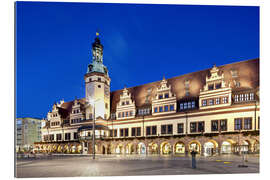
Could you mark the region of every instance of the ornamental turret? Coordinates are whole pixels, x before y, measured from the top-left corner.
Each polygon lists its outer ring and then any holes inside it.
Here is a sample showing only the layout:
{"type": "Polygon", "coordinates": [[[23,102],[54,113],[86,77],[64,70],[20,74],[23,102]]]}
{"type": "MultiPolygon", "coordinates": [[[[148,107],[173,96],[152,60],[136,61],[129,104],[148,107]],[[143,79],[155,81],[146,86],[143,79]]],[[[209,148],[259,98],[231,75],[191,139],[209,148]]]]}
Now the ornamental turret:
{"type": "Polygon", "coordinates": [[[93,116],[93,107],[95,104],[95,117],[101,117],[104,119],[108,119],[110,114],[110,79],[108,73],[107,67],[103,65],[103,45],[102,45],[99,37],[99,33],[97,31],[95,40],[92,44],[92,63],[88,65],[87,73],[86,73],[84,77],[86,90],[86,102],[88,105],[86,111],[86,119],[91,119],[93,116]]]}

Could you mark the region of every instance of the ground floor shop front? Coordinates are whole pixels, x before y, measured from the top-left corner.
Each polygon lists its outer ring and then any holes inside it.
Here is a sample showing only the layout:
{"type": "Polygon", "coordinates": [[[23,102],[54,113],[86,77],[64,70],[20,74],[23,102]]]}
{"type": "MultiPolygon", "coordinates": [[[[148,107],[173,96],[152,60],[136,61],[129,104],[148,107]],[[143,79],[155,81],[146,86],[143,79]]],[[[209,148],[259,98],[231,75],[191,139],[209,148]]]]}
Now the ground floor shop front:
{"type": "MultiPolygon", "coordinates": [[[[214,136],[207,136],[203,135],[189,136],[176,137],[172,136],[168,137],[146,137],[134,138],[100,139],[95,140],[95,152],[98,154],[149,154],[174,155],[188,154],[192,151],[196,151],[199,155],[210,156],[220,154],[247,153],[259,153],[260,149],[259,142],[259,135],[244,134],[240,133],[238,134],[222,134],[214,136]]],[[[56,153],[69,153],[92,154],[93,147],[91,138],[90,140],[85,140],[70,142],[51,142],[35,143],[35,151],[40,152],[49,153],[47,152],[56,153]]]]}

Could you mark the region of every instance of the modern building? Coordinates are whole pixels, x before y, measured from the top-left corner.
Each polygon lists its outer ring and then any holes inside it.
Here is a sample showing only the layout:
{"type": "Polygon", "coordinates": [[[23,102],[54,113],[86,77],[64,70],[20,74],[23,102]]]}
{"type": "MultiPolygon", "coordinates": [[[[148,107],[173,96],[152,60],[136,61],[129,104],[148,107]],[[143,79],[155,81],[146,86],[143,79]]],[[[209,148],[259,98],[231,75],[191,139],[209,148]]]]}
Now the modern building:
{"type": "Polygon", "coordinates": [[[42,152],[77,153],[92,153],[92,140],[93,124],[95,120],[95,152],[103,154],[176,154],[187,153],[194,150],[203,155],[211,155],[219,153],[233,153],[241,151],[252,153],[259,152],[260,107],[259,98],[259,59],[248,60],[220,66],[215,65],[208,69],[167,79],[164,77],[159,81],[137,86],[110,92],[110,86],[111,80],[109,76],[107,67],[103,64],[103,46],[97,33],[97,37],[92,45],[92,63],[88,65],[87,71],[84,76],[85,84],[85,98],[78,99],[68,102],[61,101],[53,105],[42,128],[42,141],[34,144],[42,152]]]}
{"type": "Polygon", "coordinates": [[[41,119],[33,118],[25,117],[27,118],[17,118],[16,121],[16,152],[23,151],[28,151],[34,148],[34,142],[42,141],[41,140],[41,119]]]}

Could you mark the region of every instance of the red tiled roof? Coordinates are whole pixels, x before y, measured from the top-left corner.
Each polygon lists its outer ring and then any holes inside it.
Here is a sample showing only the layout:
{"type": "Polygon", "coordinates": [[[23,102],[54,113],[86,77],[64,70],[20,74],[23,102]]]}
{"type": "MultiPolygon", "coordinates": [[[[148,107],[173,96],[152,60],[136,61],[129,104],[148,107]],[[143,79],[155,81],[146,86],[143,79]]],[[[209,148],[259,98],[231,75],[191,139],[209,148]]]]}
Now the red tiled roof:
{"type": "MultiPolygon", "coordinates": [[[[219,73],[224,72],[225,82],[233,84],[233,79],[231,75],[231,70],[238,70],[238,80],[240,83],[242,88],[249,88],[254,89],[259,86],[259,58],[253,59],[220,66],[218,66],[219,70],[219,73]]],[[[209,67],[211,68],[200,71],[194,72],[179,76],[167,79],[168,84],[170,84],[172,91],[176,96],[177,100],[185,98],[185,92],[184,81],[188,79],[190,83],[189,87],[190,97],[199,97],[200,88],[201,90],[205,84],[206,76],[210,76],[210,69],[213,67],[209,67]]],[[[127,88],[132,98],[135,102],[137,108],[147,106],[145,102],[147,94],[147,89],[152,89],[151,94],[149,97],[150,103],[155,94],[156,94],[156,90],[160,85],[162,79],[158,81],[138,86],[127,88]]],[[[110,96],[111,100],[111,112],[116,112],[116,104],[119,102],[123,89],[111,92],[110,96]]],[[[63,103],[61,107],[68,110],[70,112],[72,108],[73,101],[63,103]]],[[[85,98],[79,99],[79,103],[85,104],[85,98]]]]}

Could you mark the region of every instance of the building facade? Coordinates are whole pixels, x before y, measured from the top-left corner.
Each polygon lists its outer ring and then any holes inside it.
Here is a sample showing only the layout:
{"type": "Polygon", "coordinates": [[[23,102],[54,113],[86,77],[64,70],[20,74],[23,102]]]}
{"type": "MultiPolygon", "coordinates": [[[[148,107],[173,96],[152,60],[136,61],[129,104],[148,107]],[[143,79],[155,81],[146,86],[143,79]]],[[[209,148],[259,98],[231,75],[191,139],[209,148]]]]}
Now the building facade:
{"type": "Polygon", "coordinates": [[[33,118],[17,118],[16,121],[16,152],[27,151],[29,151],[34,148],[34,143],[37,142],[41,141],[41,119],[33,118]]]}
{"type": "Polygon", "coordinates": [[[34,143],[39,152],[78,153],[92,153],[92,142],[93,122],[95,122],[95,152],[103,154],[184,154],[194,150],[203,155],[210,155],[226,153],[235,153],[240,152],[259,153],[260,108],[259,97],[259,59],[255,59],[233,63],[217,67],[216,65],[208,69],[179,76],[167,79],[164,77],[159,81],[129,88],[125,87],[120,90],[110,92],[110,79],[107,68],[103,63],[103,48],[98,34],[92,46],[92,63],[88,65],[84,78],[85,82],[85,98],[67,102],[61,101],[53,105],[52,110],[49,112],[42,128],[42,141],[34,143]]]}

